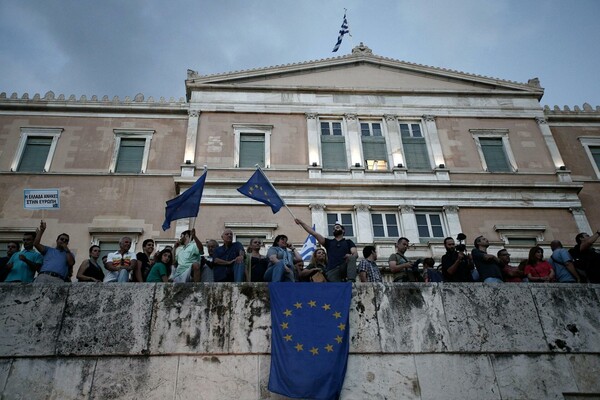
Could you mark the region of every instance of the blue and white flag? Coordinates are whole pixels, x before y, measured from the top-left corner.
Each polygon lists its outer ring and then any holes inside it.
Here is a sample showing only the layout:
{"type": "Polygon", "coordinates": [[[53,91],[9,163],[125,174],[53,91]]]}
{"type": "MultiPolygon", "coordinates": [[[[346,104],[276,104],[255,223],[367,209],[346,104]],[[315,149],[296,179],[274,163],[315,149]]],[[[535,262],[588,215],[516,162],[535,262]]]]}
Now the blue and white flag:
{"type": "MultiPolygon", "coordinates": [[[[304,262],[305,261],[310,260],[311,257],[313,253],[316,249],[316,245],[317,241],[315,237],[309,234],[306,239],[302,247],[299,252],[304,262]]],[[[314,230],[315,229],[315,225],[313,225],[312,229],[314,230]]]]}
{"type": "Polygon", "coordinates": [[[339,35],[337,41],[337,42],[334,47],[332,52],[337,52],[342,42],[343,36],[350,33],[346,16],[346,13],[344,13],[343,22],[339,31],[339,35]]]}

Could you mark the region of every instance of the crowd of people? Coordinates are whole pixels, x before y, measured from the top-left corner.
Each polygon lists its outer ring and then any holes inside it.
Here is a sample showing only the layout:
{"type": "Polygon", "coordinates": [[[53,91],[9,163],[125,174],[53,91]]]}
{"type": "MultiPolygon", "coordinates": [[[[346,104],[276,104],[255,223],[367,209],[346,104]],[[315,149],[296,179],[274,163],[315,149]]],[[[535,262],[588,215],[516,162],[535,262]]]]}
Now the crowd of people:
{"type": "MultiPolygon", "coordinates": [[[[345,229],[341,224],[334,224],[332,239],[324,237],[300,219],[295,219],[296,223],[315,238],[319,245],[314,251],[307,267],[297,250],[283,234],[277,235],[265,256],[260,253],[263,243],[260,238],[252,238],[247,249],[234,239],[232,229],[226,229],[221,236],[222,244],[213,239],[206,241],[206,252],[194,229],[183,232],[175,244],[156,252],[153,239],[144,240],[141,253],[131,252],[132,239],[126,236],[121,238],[118,250],[108,254],[100,260],[101,248],[95,244],[89,248],[89,257],[80,264],[75,276],[78,282],[277,282],[383,282],[382,269],[377,264],[377,248],[370,244],[362,249],[363,258],[359,263],[357,248],[353,241],[344,237],[345,229]]],[[[570,283],[583,282],[600,283],[600,253],[593,246],[600,236],[599,230],[592,235],[581,233],[575,237],[576,245],[567,251],[557,239],[550,243],[552,254],[545,260],[543,248],[535,246],[530,249],[528,258],[513,266],[508,249],[502,249],[495,254],[488,254],[489,241],[482,235],[474,239],[474,247],[470,253],[462,242],[457,245],[451,236],[444,239],[445,254],[436,268],[434,258],[410,260],[406,254],[410,244],[408,238],[400,237],[396,244],[396,251],[387,259],[394,282],[559,282],[570,283]]],[[[41,244],[47,223],[41,221],[38,230],[24,234],[22,243],[8,242],[7,257],[0,258],[0,281],[30,283],[55,283],[72,281],[76,257],[69,249],[69,234],[59,234],[54,247],[41,244]]]]}

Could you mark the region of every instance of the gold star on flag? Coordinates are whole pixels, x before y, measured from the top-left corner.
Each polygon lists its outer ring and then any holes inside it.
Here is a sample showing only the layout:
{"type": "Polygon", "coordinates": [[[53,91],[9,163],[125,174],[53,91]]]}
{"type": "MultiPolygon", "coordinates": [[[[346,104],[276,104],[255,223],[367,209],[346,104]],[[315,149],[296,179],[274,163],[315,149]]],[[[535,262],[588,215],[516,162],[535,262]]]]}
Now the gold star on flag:
{"type": "Polygon", "coordinates": [[[345,324],[341,323],[338,325],[338,328],[343,331],[344,329],[345,331],[345,324]]]}
{"type": "Polygon", "coordinates": [[[302,303],[298,302],[293,305],[298,309],[302,308],[302,303]]]}
{"type": "Polygon", "coordinates": [[[289,335],[285,335],[284,338],[286,341],[291,341],[292,339],[292,335],[288,334],[289,335]]]}
{"type": "Polygon", "coordinates": [[[335,339],[339,345],[340,344],[341,344],[343,340],[343,338],[342,337],[338,335],[338,337],[337,335],[335,339]]]}
{"type": "Polygon", "coordinates": [[[295,347],[298,352],[303,351],[303,345],[299,343],[297,343],[297,345],[295,347]]]}
{"type": "Polygon", "coordinates": [[[341,318],[341,313],[339,312],[335,312],[333,315],[336,319],[341,318]]]}
{"type": "Polygon", "coordinates": [[[321,307],[325,310],[330,310],[330,305],[328,304],[326,304],[321,307]]]}
{"type": "Polygon", "coordinates": [[[292,315],[292,311],[288,309],[287,308],[284,312],[284,315],[288,317],[292,315]]]}
{"type": "Polygon", "coordinates": [[[312,307],[316,307],[316,301],[312,300],[308,302],[309,306],[312,307]]]}
{"type": "Polygon", "coordinates": [[[327,344],[324,348],[325,348],[327,352],[333,352],[333,346],[331,344],[327,344]]]}
{"type": "Polygon", "coordinates": [[[288,324],[289,323],[285,322],[281,324],[281,326],[283,330],[288,329],[288,324]]]}
{"type": "Polygon", "coordinates": [[[312,356],[318,355],[318,348],[314,347],[310,349],[310,352],[314,355],[312,356]]]}

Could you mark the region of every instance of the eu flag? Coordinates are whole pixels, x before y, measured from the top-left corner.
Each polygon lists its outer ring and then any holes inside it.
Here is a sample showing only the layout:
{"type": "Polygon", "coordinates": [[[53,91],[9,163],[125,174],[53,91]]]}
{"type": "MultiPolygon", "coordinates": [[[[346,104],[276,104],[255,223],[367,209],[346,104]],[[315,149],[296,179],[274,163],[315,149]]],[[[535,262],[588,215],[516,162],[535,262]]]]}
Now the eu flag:
{"type": "Polygon", "coordinates": [[[263,203],[271,207],[273,213],[277,213],[280,209],[285,204],[283,200],[276,191],[268,179],[259,167],[256,171],[245,184],[237,189],[241,194],[263,203]]]}
{"type": "Polygon", "coordinates": [[[162,226],[163,232],[170,228],[170,224],[174,220],[191,217],[196,217],[198,214],[207,172],[205,172],[191,187],[177,197],[167,201],[165,211],[165,220],[162,226]]]}
{"type": "Polygon", "coordinates": [[[337,399],[340,395],[346,371],[349,348],[349,313],[352,287],[350,283],[301,283],[282,282],[269,284],[272,328],[271,351],[271,363],[268,389],[273,392],[295,398],[324,399],[337,399]]]}

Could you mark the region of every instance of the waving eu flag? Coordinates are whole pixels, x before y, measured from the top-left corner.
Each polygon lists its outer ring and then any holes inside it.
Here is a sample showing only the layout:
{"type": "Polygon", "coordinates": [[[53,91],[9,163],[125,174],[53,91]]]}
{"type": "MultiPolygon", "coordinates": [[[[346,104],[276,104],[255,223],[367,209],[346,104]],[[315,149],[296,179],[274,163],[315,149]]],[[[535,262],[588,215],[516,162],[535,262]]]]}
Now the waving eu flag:
{"type": "Polygon", "coordinates": [[[191,217],[196,217],[198,214],[206,178],[207,172],[205,172],[191,187],[177,197],[167,201],[165,211],[165,219],[162,226],[163,232],[170,228],[170,224],[174,220],[191,217]]]}
{"type": "Polygon", "coordinates": [[[268,390],[290,397],[316,399],[337,399],[340,395],[346,371],[349,348],[349,313],[352,287],[350,283],[329,283],[325,285],[317,283],[301,283],[282,282],[269,284],[272,328],[271,351],[271,363],[268,390]]]}
{"type": "Polygon", "coordinates": [[[263,203],[271,207],[273,213],[277,213],[285,203],[279,195],[268,179],[259,167],[256,171],[245,184],[237,189],[241,194],[263,203]]]}

